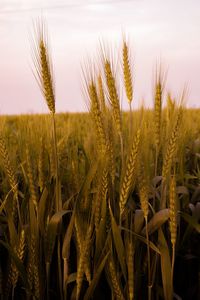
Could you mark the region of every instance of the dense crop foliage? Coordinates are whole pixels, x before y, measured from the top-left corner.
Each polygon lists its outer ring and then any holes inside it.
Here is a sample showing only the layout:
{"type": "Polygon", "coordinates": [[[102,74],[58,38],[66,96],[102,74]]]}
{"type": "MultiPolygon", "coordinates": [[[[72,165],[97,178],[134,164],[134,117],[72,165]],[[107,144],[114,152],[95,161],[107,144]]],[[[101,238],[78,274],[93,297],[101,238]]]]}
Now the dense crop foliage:
{"type": "Polygon", "coordinates": [[[162,73],[159,69],[155,82],[154,110],[141,109],[133,112],[131,104],[134,100],[134,85],[130,60],[130,49],[124,39],[122,48],[121,69],[114,69],[114,62],[106,51],[102,51],[101,65],[93,66],[85,71],[85,90],[89,106],[89,113],[81,114],[56,114],[55,95],[51,65],[43,28],[39,28],[36,43],[36,64],[39,83],[50,111],[49,115],[1,117],[0,122],[1,133],[0,141],[0,299],[103,299],[198,299],[198,282],[200,215],[200,117],[199,110],[190,110],[183,107],[184,92],[180,100],[176,101],[169,95],[164,100],[164,85],[162,73]],[[126,97],[130,104],[130,113],[122,113],[120,106],[119,85],[115,70],[122,75],[126,97]]]}

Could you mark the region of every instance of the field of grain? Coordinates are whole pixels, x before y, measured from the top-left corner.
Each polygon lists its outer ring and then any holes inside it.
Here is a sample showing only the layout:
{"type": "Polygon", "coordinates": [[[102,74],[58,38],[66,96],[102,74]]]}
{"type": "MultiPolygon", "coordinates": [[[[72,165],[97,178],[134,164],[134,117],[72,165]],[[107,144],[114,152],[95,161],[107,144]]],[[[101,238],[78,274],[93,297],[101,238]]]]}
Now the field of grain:
{"type": "Polygon", "coordinates": [[[95,299],[132,299],[144,300],[198,299],[199,292],[200,212],[200,110],[186,109],[184,105],[185,90],[179,100],[175,99],[168,93],[164,93],[164,76],[159,67],[155,77],[154,96],[154,109],[142,108],[134,112],[131,107],[134,100],[134,83],[130,61],[129,45],[124,39],[121,55],[121,66],[119,73],[124,83],[124,94],[130,105],[130,112],[122,112],[118,86],[112,59],[106,51],[102,51],[101,67],[91,65],[84,73],[85,95],[88,100],[88,113],[78,114],[56,114],[56,105],[50,59],[43,29],[39,28],[35,50],[35,62],[39,83],[49,109],[49,115],[5,116],[0,117],[0,295],[1,299],[95,299]]]}

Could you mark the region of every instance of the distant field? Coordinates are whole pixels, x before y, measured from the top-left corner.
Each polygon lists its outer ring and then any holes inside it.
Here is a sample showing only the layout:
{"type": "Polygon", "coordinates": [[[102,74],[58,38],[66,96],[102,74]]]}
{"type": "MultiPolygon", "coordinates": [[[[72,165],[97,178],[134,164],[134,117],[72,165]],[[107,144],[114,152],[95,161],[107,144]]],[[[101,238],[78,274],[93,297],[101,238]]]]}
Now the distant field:
{"type": "MultiPolygon", "coordinates": [[[[146,299],[147,274],[145,236],[141,198],[150,203],[148,216],[149,238],[153,244],[150,248],[151,268],[155,268],[155,257],[166,265],[167,270],[157,271],[152,290],[153,295],[159,294],[160,299],[163,299],[162,279],[167,271],[171,273],[170,258],[172,246],[170,238],[170,218],[176,213],[178,217],[176,225],[178,229],[176,240],[174,279],[174,290],[185,299],[193,299],[198,292],[198,283],[197,278],[199,245],[198,241],[199,197],[200,174],[199,170],[200,152],[200,110],[184,110],[174,153],[166,183],[166,203],[164,207],[159,207],[163,192],[162,175],[164,162],[173,128],[174,121],[167,121],[167,108],[163,112],[162,135],[157,169],[155,174],[154,111],[138,111],[132,113],[133,124],[130,135],[129,128],[129,113],[123,113],[124,166],[121,165],[120,143],[115,132],[107,132],[112,140],[112,162],[108,154],[101,155],[98,149],[98,143],[91,114],[56,114],[57,143],[61,210],[55,211],[56,188],[55,181],[55,165],[52,148],[51,115],[12,116],[0,118],[1,135],[0,180],[0,199],[1,240],[11,249],[0,246],[2,259],[1,264],[2,279],[6,284],[6,291],[2,288],[1,293],[9,293],[10,288],[15,286],[15,299],[24,299],[30,290],[35,296],[46,294],[48,275],[49,281],[49,298],[58,297],[59,287],[58,268],[55,249],[60,239],[62,277],[69,281],[66,288],[72,300],[76,285],[77,259],[81,257],[80,247],[84,247],[85,239],[91,230],[84,266],[82,293],[94,293],[94,299],[110,299],[112,291],[120,289],[128,300],[129,291],[128,287],[130,276],[133,276],[134,290],[137,299],[146,299]],[[131,151],[131,145],[136,143],[135,139],[139,126],[141,130],[140,142],[137,151],[137,162],[134,166],[134,179],[130,186],[125,204],[126,213],[119,228],[119,206],[121,186],[129,168],[131,151]],[[173,191],[177,207],[171,206],[172,188],[171,176],[175,176],[176,189],[173,191]],[[111,269],[115,267],[113,275],[117,283],[117,288],[110,280],[111,269]],[[101,271],[101,277],[95,278],[99,267],[101,271]],[[14,252],[20,260],[16,266],[14,252]],[[184,284],[185,280],[190,281],[190,288],[184,284]],[[44,270],[51,264],[49,272],[44,270]],[[166,251],[162,250],[161,239],[166,251]],[[114,213],[109,212],[110,204],[114,213]],[[125,229],[133,231],[133,235],[125,229]],[[101,221],[106,217],[106,223],[101,221]],[[190,298],[191,290],[194,296],[190,298]],[[18,200],[19,212],[16,204],[18,200]],[[58,226],[62,219],[62,226],[58,226]],[[133,264],[132,271],[129,264],[133,264]],[[21,219],[19,224],[19,214],[21,219]],[[188,258],[189,253],[192,258],[188,258]]],[[[172,120],[176,120],[179,111],[176,111],[172,120]]]]}

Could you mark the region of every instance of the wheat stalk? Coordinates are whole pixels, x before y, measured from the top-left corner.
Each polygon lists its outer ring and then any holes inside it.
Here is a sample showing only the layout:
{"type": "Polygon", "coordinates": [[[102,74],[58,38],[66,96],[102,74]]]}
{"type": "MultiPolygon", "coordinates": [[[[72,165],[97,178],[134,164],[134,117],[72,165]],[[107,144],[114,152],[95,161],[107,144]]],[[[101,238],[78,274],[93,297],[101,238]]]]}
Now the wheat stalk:
{"type": "Polygon", "coordinates": [[[36,25],[35,43],[34,52],[34,60],[36,69],[37,77],[38,82],[47,104],[50,112],[51,112],[52,116],[53,145],[54,153],[55,164],[56,192],[55,203],[56,211],[60,210],[62,206],[60,194],[59,175],[58,159],[57,148],[57,137],[56,133],[55,114],[55,92],[52,67],[47,39],[47,32],[43,22],[39,21],[36,25]]]}
{"type": "Polygon", "coordinates": [[[129,46],[126,40],[124,38],[123,43],[123,73],[125,90],[126,94],[129,104],[130,122],[130,129],[129,127],[130,133],[130,137],[132,133],[132,109],[133,91],[133,80],[131,71],[130,60],[130,51],[129,46]]]}
{"type": "Polygon", "coordinates": [[[40,192],[42,192],[45,184],[45,174],[44,169],[45,171],[45,166],[44,149],[44,141],[42,137],[41,139],[41,144],[39,156],[38,167],[38,184],[40,188],[40,192]]]}
{"type": "Polygon", "coordinates": [[[144,166],[142,162],[142,158],[140,158],[141,161],[139,171],[139,193],[141,208],[143,212],[145,221],[146,232],[147,246],[147,250],[148,268],[148,300],[152,299],[151,298],[151,278],[150,259],[150,251],[149,242],[148,223],[148,208],[149,204],[148,199],[148,195],[149,191],[147,179],[145,175],[145,170],[144,166]]]}
{"type": "Polygon", "coordinates": [[[131,236],[128,242],[127,251],[127,259],[128,277],[128,282],[129,296],[129,300],[133,300],[134,298],[134,252],[133,245],[132,236],[131,236]]]}
{"type": "Polygon", "coordinates": [[[26,153],[27,169],[27,174],[29,185],[30,194],[31,200],[33,203],[35,207],[35,208],[37,212],[38,202],[38,198],[36,190],[35,182],[33,172],[33,166],[31,161],[30,154],[28,147],[26,149],[26,153]]]}

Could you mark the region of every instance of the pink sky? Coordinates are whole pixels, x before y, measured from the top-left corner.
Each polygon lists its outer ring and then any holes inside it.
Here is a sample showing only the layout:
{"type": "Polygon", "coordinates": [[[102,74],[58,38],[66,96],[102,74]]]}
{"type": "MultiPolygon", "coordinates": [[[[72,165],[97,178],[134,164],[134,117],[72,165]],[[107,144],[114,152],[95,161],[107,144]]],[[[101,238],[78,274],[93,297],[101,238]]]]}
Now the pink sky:
{"type": "MultiPolygon", "coordinates": [[[[166,88],[172,92],[174,96],[178,96],[186,83],[189,87],[187,105],[193,107],[199,107],[200,87],[200,0],[194,0],[126,0],[90,0],[42,0],[0,0],[0,47],[1,51],[0,62],[0,114],[10,114],[48,112],[47,107],[31,71],[32,63],[30,51],[29,34],[32,28],[32,21],[41,15],[41,10],[47,22],[51,45],[56,83],[56,103],[57,111],[79,111],[86,110],[86,105],[81,90],[81,65],[88,56],[93,57],[97,52],[100,38],[119,50],[122,34],[122,30],[126,32],[131,42],[133,55],[135,86],[135,92],[134,107],[136,108],[144,98],[147,107],[152,105],[152,93],[153,71],[156,62],[160,57],[168,70],[166,88]]],[[[127,108],[126,100],[122,98],[123,109],[127,108]]]]}

